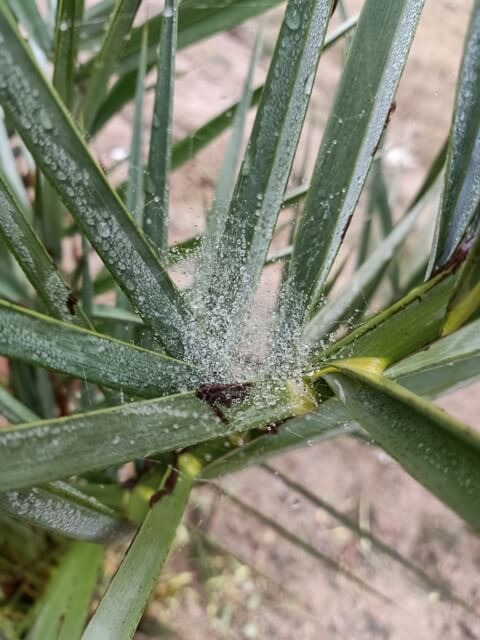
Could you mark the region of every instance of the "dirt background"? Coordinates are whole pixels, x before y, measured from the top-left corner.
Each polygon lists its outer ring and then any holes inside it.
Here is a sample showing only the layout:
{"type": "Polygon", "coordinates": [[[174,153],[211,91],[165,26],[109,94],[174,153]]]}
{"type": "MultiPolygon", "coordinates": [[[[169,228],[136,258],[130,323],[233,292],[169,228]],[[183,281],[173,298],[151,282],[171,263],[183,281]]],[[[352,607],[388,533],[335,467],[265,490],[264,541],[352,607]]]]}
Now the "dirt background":
{"type": "MultiPolygon", "coordinates": [[[[391,599],[388,604],[323,567],[320,563],[212,492],[208,487],[197,490],[191,517],[226,547],[245,560],[245,565],[208,548],[183,529],[178,552],[173,555],[150,609],[151,618],[137,637],[175,637],[196,640],[230,638],[294,640],[344,639],[353,640],[470,640],[480,637],[480,620],[452,603],[442,602],[436,593],[421,587],[407,572],[286,487],[277,479],[257,467],[225,479],[224,486],[279,522],[391,599]],[[156,630],[154,619],[166,626],[156,630]]],[[[413,480],[384,453],[369,445],[345,437],[277,457],[272,463],[366,527],[435,578],[446,581],[466,602],[480,610],[480,544],[468,527],[413,480]]],[[[397,98],[397,110],[391,123],[383,154],[393,208],[397,216],[415,191],[448,132],[463,38],[472,4],[470,0],[428,0],[397,98]]],[[[174,136],[182,138],[239,97],[258,23],[254,21],[181,52],[178,56],[174,136]]],[[[173,176],[171,241],[179,241],[202,229],[227,140],[225,135],[173,176]]],[[[340,43],[321,59],[306,128],[294,172],[297,183],[310,173],[346,49],[340,43]]],[[[121,122],[113,123],[94,144],[106,167],[128,148],[132,113],[126,108],[121,122]]],[[[480,384],[450,394],[438,401],[443,408],[476,427],[480,427],[480,384]]],[[[272,269],[264,278],[258,299],[258,315],[268,316],[278,277],[272,269]]],[[[271,52],[283,11],[273,10],[265,23],[265,51],[271,52]]],[[[428,242],[431,221],[416,233],[418,242],[428,242]]],[[[363,4],[358,0],[344,2],[350,16],[363,4]]],[[[265,76],[268,58],[266,54],[257,72],[257,82],[265,76]]],[[[348,238],[351,247],[358,239],[355,225],[348,238]]],[[[415,244],[410,247],[410,259],[415,259],[415,244]]],[[[144,11],[155,12],[155,1],[144,11]]],[[[146,113],[150,112],[152,102],[147,100],[146,113]]]]}

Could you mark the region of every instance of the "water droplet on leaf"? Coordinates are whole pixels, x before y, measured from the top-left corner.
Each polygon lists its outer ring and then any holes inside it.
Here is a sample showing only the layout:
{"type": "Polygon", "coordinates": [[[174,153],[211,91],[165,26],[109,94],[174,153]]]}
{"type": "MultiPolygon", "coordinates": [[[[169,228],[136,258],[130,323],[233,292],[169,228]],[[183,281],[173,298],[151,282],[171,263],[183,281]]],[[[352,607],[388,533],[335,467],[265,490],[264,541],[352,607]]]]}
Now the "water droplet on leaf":
{"type": "Polygon", "coordinates": [[[301,16],[299,10],[294,8],[288,12],[286,18],[286,23],[288,27],[292,30],[296,30],[300,27],[301,21],[301,16]]]}

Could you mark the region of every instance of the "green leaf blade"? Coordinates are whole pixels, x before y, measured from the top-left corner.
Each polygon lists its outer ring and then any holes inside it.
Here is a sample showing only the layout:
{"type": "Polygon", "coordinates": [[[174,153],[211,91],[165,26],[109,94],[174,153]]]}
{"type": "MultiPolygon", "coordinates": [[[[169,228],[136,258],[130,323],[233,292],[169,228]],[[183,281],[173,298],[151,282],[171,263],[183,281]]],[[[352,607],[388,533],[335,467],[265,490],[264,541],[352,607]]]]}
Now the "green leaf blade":
{"type": "Polygon", "coordinates": [[[0,353],[5,356],[79,378],[81,380],[92,382],[142,397],[154,397],[194,386],[199,380],[197,371],[190,365],[173,359],[91,331],[55,320],[34,312],[0,301],[0,353]]]}
{"type": "Polygon", "coordinates": [[[458,278],[458,273],[454,270],[447,270],[431,280],[410,291],[407,295],[383,311],[376,314],[349,334],[324,350],[320,349],[313,355],[312,362],[319,364],[334,358],[370,357],[383,358],[388,365],[408,356],[435,340],[441,335],[448,309],[448,306],[458,278]]]}
{"type": "Polygon", "coordinates": [[[19,263],[27,277],[51,313],[57,318],[67,321],[71,321],[76,319],[69,310],[70,289],[63,279],[55,264],[44,247],[14,196],[0,175],[0,234],[4,239],[19,263]]]}
{"type": "Polygon", "coordinates": [[[299,330],[320,296],[358,200],[389,114],[396,90],[415,32],[425,0],[403,0],[388,4],[381,0],[367,0],[363,8],[328,122],[319,152],[304,212],[295,234],[293,254],[290,263],[286,288],[281,300],[278,334],[281,338],[282,348],[288,352],[298,338],[299,330]]]}
{"type": "Polygon", "coordinates": [[[458,82],[455,112],[450,137],[447,160],[447,165],[443,197],[439,213],[429,269],[435,271],[447,263],[461,242],[477,210],[480,197],[480,3],[475,0],[469,28],[465,42],[464,54],[458,82]]]}
{"type": "Polygon", "coordinates": [[[13,424],[25,422],[30,422],[38,419],[38,416],[0,385],[0,415],[13,424]]]}
{"type": "Polygon", "coordinates": [[[74,95],[74,76],[79,34],[78,27],[78,23],[83,6],[84,0],[59,0],[57,8],[56,27],[56,38],[54,50],[55,57],[54,61],[53,84],[66,105],[71,108],[74,95]]]}
{"type": "Polygon", "coordinates": [[[91,602],[103,561],[103,549],[99,546],[86,543],[77,543],[70,548],[61,560],[58,570],[53,576],[47,590],[45,597],[40,601],[36,618],[26,640],[80,640],[83,628],[87,619],[91,602]]]}
{"type": "MultiPolygon", "coordinates": [[[[231,119],[238,104],[235,104],[214,118],[199,129],[174,145],[172,152],[172,168],[176,168],[192,157],[231,124],[231,119]]],[[[112,88],[109,94],[98,111],[95,122],[90,130],[94,136],[124,106],[133,98],[136,84],[137,67],[122,75],[112,88]]],[[[353,16],[329,35],[325,41],[325,50],[332,46],[355,28],[358,18],[353,16]]],[[[253,91],[251,106],[257,105],[264,87],[262,84],[253,91]]],[[[153,48],[149,59],[153,65],[156,59],[156,52],[153,48]]],[[[152,36],[151,21],[149,21],[149,40],[152,36]]],[[[152,45],[154,47],[159,37],[160,29],[157,29],[157,38],[152,45]]],[[[131,43],[134,39],[134,35],[132,34],[131,43]]],[[[181,35],[181,23],[180,25],[180,37],[181,35]]]]}
{"type": "Polygon", "coordinates": [[[204,400],[201,392],[179,394],[148,401],[136,402],[67,417],[41,421],[0,430],[0,491],[22,488],[63,478],[158,453],[171,452],[238,432],[262,428],[272,422],[280,421],[306,411],[303,404],[307,399],[292,390],[291,384],[268,381],[263,384],[245,386],[249,391],[248,399],[228,407],[222,407],[224,419],[219,418],[216,411],[204,400]]]}
{"type": "Polygon", "coordinates": [[[189,394],[184,394],[143,402],[130,403],[111,409],[103,409],[84,414],[2,429],[0,433],[0,459],[2,471],[0,479],[0,491],[23,488],[63,478],[154,454],[183,448],[231,430],[221,423],[207,404],[189,394]]]}
{"type": "Polygon", "coordinates": [[[30,36],[41,48],[44,53],[48,56],[51,52],[52,44],[51,38],[46,25],[39,11],[36,0],[6,0],[14,13],[27,30],[30,36]]]}
{"type": "Polygon", "coordinates": [[[144,45],[139,62],[140,66],[137,79],[133,121],[133,129],[130,149],[128,175],[128,184],[126,198],[125,202],[127,210],[131,212],[135,220],[140,223],[142,215],[143,203],[144,182],[143,159],[143,149],[144,139],[143,130],[144,126],[143,117],[143,107],[145,95],[146,51],[147,32],[145,30],[144,37],[144,45]]]}
{"type": "MultiPolygon", "coordinates": [[[[196,0],[183,0],[179,5],[178,28],[178,48],[182,49],[222,31],[234,28],[246,20],[259,15],[280,4],[281,0],[263,0],[253,3],[248,0],[235,0],[220,4],[215,0],[200,3],[196,0]]],[[[122,76],[138,68],[138,57],[141,46],[141,32],[143,25],[133,29],[130,40],[122,56],[118,71],[122,76]]],[[[162,27],[162,14],[153,17],[148,21],[149,37],[148,58],[149,64],[155,63],[157,56],[157,47],[162,27]]]]}
{"type": "Polygon", "coordinates": [[[267,433],[263,435],[259,435],[250,441],[243,444],[241,448],[231,450],[226,453],[221,450],[222,443],[216,452],[216,459],[206,466],[202,475],[204,478],[211,479],[235,472],[284,452],[325,440],[347,434],[351,431],[351,415],[341,402],[333,398],[320,404],[314,411],[303,416],[295,417],[280,425],[276,434],[267,433]]]}
{"type": "Polygon", "coordinates": [[[0,494],[0,509],[13,517],[18,518],[53,533],[75,539],[89,542],[106,544],[125,536],[130,530],[129,524],[123,520],[112,510],[108,508],[92,497],[87,495],[63,482],[56,482],[45,486],[29,489],[8,491],[0,494]]]}
{"type": "Polygon", "coordinates": [[[372,254],[354,274],[347,287],[340,292],[331,303],[325,305],[312,318],[305,328],[304,337],[309,345],[318,344],[319,339],[327,337],[330,332],[336,329],[338,323],[349,316],[357,305],[358,301],[361,300],[364,290],[369,290],[374,285],[378,284],[379,278],[407,237],[421,212],[421,207],[417,207],[403,218],[389,235],[383,240],[372,254]]]}
{"type": "Polygon", "coordinates": [[[219,248],[218,244],[221,239],[225,226],[228,213],[228,207],[235,183],[238,167],[240,160],[247,117],[252,98],[252,85],[254,72],[260,56],[262,44],[262,28],[259,29],[251,57],[248,70],[242,91],[242,94],[234,113],[230,137],[225,153],[221,171],[217,183],[211,209],[208,215],[206,228],[202,240],[196,269],[197,276],[194,282],[193,294],[198,306],[202,304],[203,297],[207,295],[205,285],[211,280],[213,263],[212,258],[219,248]]]}
{"type": "Polygon", "coordinates": [[[347,362],[334,364],[339,373],[326,374],[326,379],[332,389],[372,437],[416,479],[475,528],[480,529],[480,435],[414,394],[380,376],[367,373],[359,367],[353,367],[347,362]]]}
{"type": "Polygon", "coordinates": [[[127,640],[132,638],[166,559],[175,535],[176,530],[186,507],[194,479],[181,471],[171,495],[163,495],[158,504],[152,506],[137,534],[82,637],[83,640],[127,640]]]}
{"type": "Polygon", "coordinates": [[[407,388],[421,395],[434,396],[446,389],[452,389],[460,385],[468,384],[480,376],[480,319],[450,335],[435,342],[422,351],[412,355],[389,368],[386,372],[389,377],[394,380],[400,379],[400,383],[407,388]]]}
{"type": "Polygon", "coordinates": [[[218,242],[218,250],[213,259],[212,276],[206,287],[209,294],[205,304],[212,336],[222,347],[215,350],[225,362],[214,363],[219,369],[224,368],[239,337],[239,330],[249,309],[263,266],[290,172],[310,97],[331,10],[331,0],[301,2],[289,1],[248,147],[231,201],[222,236],[218,242]]]}
{"type": "Polygon", "coordinates": [[[32,209],[27,192],[26,187],[18,174],[17,167],[13,151],[8,134],[3,115],[0,119],[0,174],[2,178],[7,184],[24,211],[31,217],[32,215],[32,209]]]}
{"type": "Polygon", "coordinates": [[[119,57],[124,48],[136,14],[140,5],[141,0],[117,0],[104,39],[101,50],[95,60],[79,110],[83,118],[86,130],[89,131],[108,86],[109,79],[114,70],[119,57]]]}
{"type": "Polygon", "coordinates": [[[7,111],[45,174],[55,187],[95,249],[144,320],[173,355],[182,357],[187,352],[193,360],[204,343],[204,339],[190,309],[175,287],[131,217],[109,186],[102,172],[89,153],[81,137],[64,109],[43,78],[4,9],[0,9],[0,102],[7,111]]]}
{"type": "Polygon", "coordinates": [[[173,101],[175,78],[175,63],[177,42],[178,0],[166,0],[163,12],[157,67],[157,77],[154,108],[150,139],[150,149],[148,165],[148,176],[146,186],[146,202],[144,214],[144,231],[152,242],[161,258],[165,259],[168,251],[168,232],[169,202],[172,136],[173,101]]]}

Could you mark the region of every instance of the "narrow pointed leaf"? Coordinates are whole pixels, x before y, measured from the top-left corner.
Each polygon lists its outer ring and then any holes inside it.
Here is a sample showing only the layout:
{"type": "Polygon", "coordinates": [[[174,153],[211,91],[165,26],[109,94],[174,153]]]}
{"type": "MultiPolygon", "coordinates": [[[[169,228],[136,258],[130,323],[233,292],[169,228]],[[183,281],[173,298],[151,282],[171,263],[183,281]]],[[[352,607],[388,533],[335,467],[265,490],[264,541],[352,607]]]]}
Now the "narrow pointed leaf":
{"type": "Polygon", "coordinates": [[[50,54],[52,46],[51,38],[46,25],[39,11],[37,0],[6,0],[10,7],[20,22],[25,28],[30,36],[41,48],[47,56],[50,54]]]}
{"type": "MultiPolygon", "coordinates": [[[[207,2],[198,2],[198,0],[184,0],[180,3],[179,12],[178,39],[178,48],[182,49],[217,33],[231,29],[248,19],[259,15],[279,4],[281,0],[263,0],[253,3],[248,0],[229,0],[220,4],[215,0],[207,0],[207,2]]],[[[121,75],[137,68],[139,54],[141,43],[141,26],[133,30],[131,38],[121,58],[118,70],[121,75]]],[[[149,62],[154,63],[156,59],[156,50],[162,26],[162,15],[156,15],[148,21],[149,35],[149,62]]]]}
{"type": "Polygon", "coordinates": [[[252,388],[247,400],[222,409],[224,420],[220,419],[208,403],[188,393],[180,394],[147,401],[130,403],[112,408],[93,411],[68,417],[41,421],[0,430],[0,491],[26,487],[59,479],[158,453],[169,452],[229,434],[262,427],[267,424],[305,413],[305,400],[295,392],[292,396],[290,383],[269,383],[252,388]]]}
{"type": "Polygon", "coordinates": [[[276,433],[268,432],[262,435],[258,435],[238,448],[234,448],[225,453],[225,443],[219,441],[218,446],[213,452],[216,459],[206,466],[201,477],[210,479],[234,472],[262,461],[270,457],[296,448],[309,446],[322,441],[348,434],[352,429],[351,425],[352,421],[350,413],[335,397],[320,404],[317,409],[306,415],[291,419],[278,425],[276,433]]]}
{"type": "Polygon", "coordinates": [[[127,309],[124,309],[120,307],[116,307],[109,305],[94,305],[92,310],[93,318],[102,321],[111,321],[119,323],[130,323],[144,327],[141,320],[132,312],[127,309]]]}
{"type": "Polygon", "coordinates": [[[439,176],[442,172],[446,163],[448,146],[447,141],[445,141],[431,163],[429,170],[421,186],[415,195],[408,209],[413,209],[433,186],[436,183],[439,176]]]}
{"type": "Polygon", "coordinates": [[[282,205],[284,208],[292,206],[296,204],[304,199],[308,193],[310,187],[310,183],[305,183],[286,192],[282,205]]]}
{"type": "MultiPolygon", "coordinates": [[[[237,102],[213,118],[198,129],[173,145],[172,154],[172,169],[176,169],[190,159],[228,128],[232,125],[232,119],[239,105],[237,102]]],[[[113,88],[105,102],[99,111],[96,123],[93,128],[94,133],[98,132],[112,117],[120,109],[132,98],[136,84],[135,74],[121,78],[113,88]]],[[[325,39],[323,50],[327,50],[347,34],[354,29],[359,17],[354,17],[341,25],[325,39]]],[[[305,195],[309,187],[301,187],[301,193],[293,192],[287,196],[287,200],[282,206],[289,206],[305,195]]],[[[257,105],[263,93],[264,85],[260,85],[252,92],[251,103],[252,107],[257,105]]]]}
{"type": "Polygon", "coordinates": [[[392,364],[422,348],[439,337],[443,328],[451,296],[459,275],[454,267],[439,274],[433,279],[412,290],[399,301],[377,314],[346,336],[327,349],[317,351],[312,358],[313,362],[320,363],[334,358],[375,357],[384,359],[386,364],[392,364]]]}
{"type": "MultiPolygon", "coordinates": [[[[235,103],[190,134],[175,143],[172,149],[172,169],[176,169],[188,160],[192,158],[214,139],[231,126],[232,118],[238,103],[235,103]]],[[[92,128],[93,136],[97,133],[113,118],[115,114],[129,102],[133,97],[136,80],[136,73],[132,73],[119,79],[100,108],[95,122],[92,128]]],[[[263,84],[254,91],[252,98],[252,106],[258,103],[263,89],[263,84]]]]}
{"type": "Polygon", "coordinates": [[[262,38],[261,31],[257,36],[243,88],[241,97],[233,117],[232,129],[215,192],[212,207],[208,215],[206,230],[203,236],[196,269],[197,277],[194,283],[193,293],[199,305],[206,294],[203,285],[211,279],[212,258],[218,249],[218,243],[222,236],[228,211],[228,207],[237,175],[237,171],[241,156],[246,122],[251,102],[253,76],[261,52],[262,38]]]}
{"type": "Polygon", "coordinates": [[[65,212],[62,203],[55,190],[42,174],[39,174],[37,184],[36,182],[34,209],[35,211],[35,219],[40,239],[44,244],[55,263],[61,264],[62,260],[62,245],[63,223],[65,212]]]}
{"type": "Polygon", "coordinates": [[[95,118],[96,112],[106,93],[110,76],[114,72],[119,56],[125,47],[133,22],[141,0],[117,0],[104,39],[101,50],[96,58],[86,84],[85,93],[78,111],[82,114],[85,128],[88,132],[95,118]]]}
{"type": "Polygon", "coordinates": [[[56,40],[54,50],[54,61],[53,84],[67,107],[71,108],[73,98],[75,74],[75,65],[77,52],[79,31],[78,30],[78,23],[84,0],[58,0],[56,24],[56,40]]]}
{"type": "Polygon", "coordinates": [[[391,231],[393,227],[393,216],[388,197],[388,191],[386,182],[382,167],[381,158],[380,158],[376,165],[378,170],[375,176],[376,180],[375,189],[375,202],[380,214],[380,224],[383,236],[387,236],[391,231]]]}
{"type": "Polygon", "coordinates": [[[59,193],[79,225],[142,317],[173,355],[182,356],[186,352],[195,353],[202,341],[190,310],[176,289],[132,219],[108,185],[99,167],[93,160],[73,123],[39,71],[6,12],[0,6],[0,102],[6,110],[43,171],[59,193]]]}
{"type": "MultiPolygon", "coordinates": [[[[388,236],[391,232],[394,225],[393,214],[389,200],[389,195],[382,164],[382,159],[380,156],[373,165],[371,171],[371,180],[369,192],[369,209],[371,215],[377,213],[380,225],[382,238],[388,236]]],[[[392,287],[395,292],[398,292],[399,286],[399,266],[395,257],[389,267],[389,275],[392,287]]],[[[359,258],[358,265],[363,263],[359,258]]]]}
{"type": "Polygon", "coordinates": [[[473,217],[478,208],[480,200],[480,1],[474,0],[473,5],[472,16],[465,43],[463,60],[458,82],[455,112],[450,136],[444,189],[431,256],[430,271],[436,271],[447,263],[462,240],[473,217]]]}
{"type": "MultiPolygon", "coordinates": [[[[233,28],[247,19],[260,15],[274,6],[280,4],[281,0],[261,0],[252,4],[249,0],[231,0],[227,3],[218,4],[215,0],[200,3],[196,0],[182,0],[179,9],[178,48],[181,49],[222,31],[233,28]]],[[[117,67],[117,72],[124,80],[131,74],[137,72],[142,39],[142,32],[144,25],[148,27],[149,36],[148,41],[148,66],[154,65],[157,59],[157,49],[162,27],[163,17],[161,13],[149,19],[145,24],[134,28],[117,67]]],[[[84,79],[90,74],[95,61],[95,56],[80,68],[79,79],[84,79]]],[[[88,25],[88,17],[93,14],[94,6],[86,15],[84,30],[88,25]]],[[[97,22],[104,20],[105,9],[100,15],[93,18],[97,22]]],[[[101,28],[97,27],[96,40],[101,34],[101,28]]],[[[136,79],[132,78],[134,84],[136,79]]]]}
{"type": "Polygon", "coordinates": [[[175,63],[177,36],[178,6],[178,0],[166,0],[162,16],[162,25],[159,48],[157,68],[157,77],[154,108],[150,139],[150,151],[147,171],[146,198],[144,217],[144,231],[152,242],[161,258],[165,259],[168,248],[168,217],[170,180],[173,108],[173,101],[175,78],[175,63]]]}
{"type": "Polygon", "coordinates": [[[480,319],[448,336],[431,344],[425,349],[399,362],[386,370],[386,375],[417,394],[427,396],[435,396],[447,389],[451,389],[469,383],[480,377],[480,319]]]}
{"type": "MultiPolygon", "coordinates": [[[[196,156],[201,150],[207,146],[231,126],[233,121],[234,116],[239,106],[239,101],[235,103],[194,131],[175,143],[172,149],[172,169],[178,168],[188,161],[196,156]]],[[[256,106],[260,100],[265,85],[261,85],[252,92],[250,107],[256,106]]]]}
{"type": "Polygon", "coordinates": [[[26,188],[18,172],[16,162],[13,151],[5,124],[3,114],[0,117],[0,176],[8,185],[25,212],[30,216],[32,215],[31,205],[29,199],[26,188]]]}
{"type": "Polygon", "coordinates": [[[298,335],[299,328],[307,317],[322,291],[363,187],[378,144],[387,121],[396,90],[425,0],[401,0],[391,3],[380,0],[366,0],[349,52],[347,61],[326,128],[318,156],[303,215],[297,228],[294,241],[294,251],[290,262],[287,285],[281,303],[278,334],[283,336],[282,343],[288,350],[298,335]]]}
{"type": "Polygon", "coordinates": [[[15,490],[0,493],[0,510],[7,513],[11,516],[28,522],[56,534],[79,540],[98,543],[108,543],[126,535],[130,529],[129,524],[123,520],[112,510],[108,508],[92,497],[87,495],[63,482],[56,482],[40,487],[35,487],[31,489],[15,490]]]}
{"type": "MultiPolygon", "coordinates": [[[[224,452],[225,441],[219,440],[217,447],[212,445],[213,462],[207,465],[203,473],[205,478],[213,478],[240,470],[246,467],[264,460],[270,456],[300,447],[347,434],[357,429],[351,414],[343,404],[334,397],[323,402],[315,409],[306,415],[292,418],[278,425],[276,432],[258,435],[238,448],[224,452]]],[[[454,385],[459,386],[466,384],[478,378],[480,369],[480,357],[476,337],[479,330],[474,322],[471,327],[466,327],[453,335],[435,342],[429,348],[401,361],[385,370],[385,376],[408,389],[427,397],[437,396],[450,390],[454,385]]],[[[389,336],[389,324],[387,320],[384,328],[381,323],[372,330],[389,336]]],[[[422,315],[416,322],[422,323],[422,315]]]]}
{"type": "Polygon", "coordinates": [[[288,245],[285,247],[268,256],[265,262],[265,266],[269,265],[282,260],[288,260],[292,253],[293,249],[293,245],[288,245]]]}
{"type": "Polygon", "coordinates": [[[480,309],[480,218],[477,223],[476,236],[474,235],[462,244],[457,250],[463,258],[467,252],[466,260],[450,302],[449,307],[449,312],[443,330],[444,335],[450,334],[462,326],[471,319],[477,317],[480,309]]]}
{"type": "MultiPolygon", "coordinates": [[[[343,403],[334,397],[323,402],[315,409],[306,415],[294,417],[278,425],[276,432],[259,435],[239,447],[224,453],[225,441],[219,440],[218,446],[212,449],[214,460],[206,466],[202,476],[209,478],[213,478],[242,469],[272,456],[289,450],[347,434],[357,429],[352,416],[343,403]]],[[[399,362],[395,365],[386,369],[385,375],[404,387],[427,397],[436,396],[449,390],[455,385],[467,384],[480,376],[480,357],[477,338],[478,330],[476,324],[458,331],[458,341],[453,335],[438,341],[429,348],[399,362]]],[[[384,327],[380,324],[375,326],[373,331],[389,336],[388,320],[384,327]]],[[[422,315],[416,322],[422,323],[422,315]]]]}
{"type": "MultiPolygon", "coordinates": [[[[215,137],[231,125],[233,114],[237,107],[238,103],[230,107],[207,123],[197,131],[174,145],[172,157],[172,167],[176,168],[186,160],[194,156],[196,152],[208,144],[215,137]]],[[[115,114],[133,98],[135,90],[137,69],[122,75],[112,88],[107,97],[98,111],[96,119],[91,129],[92,134],[96,134],[115,114]]],[[[354,17],[341,25],[326,38],[324,48],[327,49],[355,28],[358,17],[354,17]]],[[[251,105],[257,105],[263,90],[263,84],[253,91],[251,105]]],[[[152,65],[156,58],[156,52],[153,48],[152,65]]]]}
{"type": "Polygon", "coordinates": [[[0,415],[13,424],[25,422],[30,422],[39,419],[34,412],[33,412],[5,389],[0,385],[0,415]]]}
{"type": "MultiPolygon", "coordinates": [[[[140,67],[137,77],[137,81],[133,119],[133,127],[128,166],[128,181],[125,202],[127,210],[131,212],[138,225],[142,224],[144,200],[144,172],[143,168],[144,148],[144,117],[143,113],[145,90],[147,31],[145,27],[143,42],[142,54],[139,61],[140,67]]],[[[130,326],[116,325],[113,331],[114,336],[125,341],[133,340],[133,333],[130,326]]],[[[131,306],[123,291],[117,291],[117,306],[126,310],[131,310],[131,306]]],[[[92,282],[92,296],[94,288],[92,282]]]]}
{"type": "Polygon", "coordinates": [[[178,526],[185,510],[194,479],[181,471],[172,494],[162,496],[159,502],[152,506],[131,545],[82,637],[82,640],[129,640],[133,637],[171,547],[178,526]]]}
{"type": "Polygon", "coordinates": [[[227,432],[231,429],[221,423],[208,405],[191,395],[185,394],[144,402],[138,402],[70,417],[32,423],[26,426],[5,428],[0,431],[0,457],[2,472],[0,479],[0,491],[23,488],[82,473],[154,454],[182,448],[227,432]]]}
{"type": "Polygon", "coordinates": [[[33,625],[25,640],[80,640],[83,628],[87,619],[96,584],[101,570],[103,555],[103,549],[99,546],[86,543],[77,543],[70,547],[62,559],[47,588],[45,596],[39,603],[33,625]]]}
{"type": "Polygon", "coordinates": [[[153,397],[191,387],[198,381],[198,372],[190,365],[170,358],[100,334],[64,323],[26,309],[0,301],[0,353],[5,356],[42,367],[87,381],[114,388],[142,397],[153,397]]]}
{"type": "Polygon", "coordinates": [[[476,529],[480,529],[480,434],[474,431],[414,394],[378,374],[367,372],[366,367],[345,361],[334,363],[335,372],[326,374],[327,381],[335,393],[372,437],[416,479],[476,529]]]}
{"type": "Polygon", "coordinates": [[[99,48],[105,33],[105,28],[111,15],[114,6],[115,0],[100,0],[92,5],[88,3],[84,10],[82,22],[80,26],[80,44],[82,48],[88,51],[95,50],[95,47],[99,48]]]}
{"type": "Polygon", "coordinates": [[[205,305],[209,312],[209,325],[216,339],[222,343],[223,359],[227,361],[235,344],[259,280],[290,172],[313,85],[332,5],[331,0],[301,2],[290,0],[287,6],[285,16],[265,86],[250,140],[231,201],[228,215],[217,253],[213,260],[212,274],[215,274],[207,284],[209,295],[205,305]]]}
{"type": "MultiPolygon", "coordinates": [[[[128,529],[128,524],[120,519],[119,516],[94,499],[64,483],[58,482],[44,487],[0,493],[0,509],[15,517],[58,534],[77,539],[95,542],[106,542],[125,535],[128,529]]],[[[12,396],[4,389],[0,387],[0,413],[13,424],[17,423],[39,421],[38,416],[12,396]]]]}
{"type": "MultiPolygon", "coordinates": [[[[438,179],[442,171],[445,164],[447,149],[447,144],[445,143],[435,157],[424,180],[409,206],[407,210],[413,210],[424,197],[431,191],[438,179]]],[[[311,184],[307,183],[291,189],[285,195],[282,207],[287,207],[296,204],[307,196],[311,184]]],[[[331,36],[325,41],[325,49],[330,41],[331,36]]]]}
{"type": "MultiPolygon", "coordinates": [[[[234,115],[238,109],[240,102],[236,102],[193,132],[174,144],[172,150],[172,170],[178,168],[191,159],[195,157],[198,153],[232,125],[234,115]]],[[[103,107],[99,111],[97,123],[94,127],[94,133],[101,129],[126,102],[132,98],[136,80],[135,77],[120,79],[113,88],[103,107]],[[127,88],[122,84],[128,85],[130,93],[127,92],[127,88]]],[[[355,27],[359,17],[355,17],[343,24],[325,39],[323,50],[326,51],[355,27]]],[[[306,195],[309,185],[305,185],[286,194],[282,207],[290,206],[306,195]]],[[[256,106],[259,102],[265,86],[262,84],[252,91],[250,107],[256,106]]],[[[120,185],[119,191],[125,192],[125,185],[120,185]]]]}
{"type": "Polygon", "coordinates": [[[143,158],[143,148],[144,144],[143,135],[144,124],[143,119],[143,108],[145,93],[146,53],[147,32],[145,30],[144,37],[144,45],[139,62],[140,66],[137,82],[134,111],[132,139],[130,147],[127,194],[125,202],[127,210],[130,211],[138,223],[140,223],[142,214],[144,185],[143,158]]]}
{"type": "Polygon", "coordinates": [[[0,177],[0,233],[17,260],[32,285],[48,309],[55,317],[67,321],[79,320],[86,323],[80,308],[76,309],[79,315],[73,314],[70,309],[71,292],[44,246],[1,176],[0,177]]]}
{"type": "Polygon", "coordinates": [[[318,313],[313,317],[305,328],[304,337],[308,344],[312,345],[317,343],[322,338],[326,338],[331,331],[337,328],[337,324],[353,313],[355,308],[360,301],[364,290],[368,290],[373,283],[378,283],[379,277],[390,262],[395,253],[402,245],[418,218],[423,206],[418,206],[400,221],[394,229],[380,244],[367,260],[355,273],[346,287],[329,303],[322,307],[318,313]]]}
{"type": "MultiPolygon", "coordinates": [[[[168,267],[172,266],[191,256],[198,248],[200,244],[200,236],[197,235],[188,239],[185,241],[171,246],[169,252],[166,263],[168,267]]],[[[100,271],[94,281],[94,291],[96,295],[100,294],[113,289],[115,285],[115,281],[109,271],[104,268],[104,269],[100,271]]],[[[137,321],[142,321],[137,318],[137,321]]]]}

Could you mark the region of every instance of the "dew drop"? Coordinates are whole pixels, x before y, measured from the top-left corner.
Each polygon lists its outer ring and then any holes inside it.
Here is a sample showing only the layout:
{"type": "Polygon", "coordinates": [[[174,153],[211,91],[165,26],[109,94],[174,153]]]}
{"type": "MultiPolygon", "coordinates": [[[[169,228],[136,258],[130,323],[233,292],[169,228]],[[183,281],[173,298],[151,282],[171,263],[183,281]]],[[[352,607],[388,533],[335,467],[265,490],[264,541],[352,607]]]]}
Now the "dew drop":
{"type": "Polygon", "coordinates": [[[108,238],[110,235],[110,228],[107,222],[101,222],[98,228],[98,232],[101,238],[108,238]]]}
{"type": "Polygon", "coordinates": [[[286,19],[286,23],[289,28],[294,31],[300,27],[301,21],[301,16],[299,10],[294,8],[287,13],[286,19]]]}
{"type": "Polygon", "coordinates": [[[53,128],[53,123],[49,115],[46,110],[42,109],[41,109],[39,113],[39,120],[42,127],[46,130],[52,130],[53,128]]]}
{"type": "Polygon", "coordinates": [[[304,87],[305,93],[308,96],[310,96],[313,88],[315,75],[312,71],[312,73],[310,73],[306,79],[304,87]]]}

